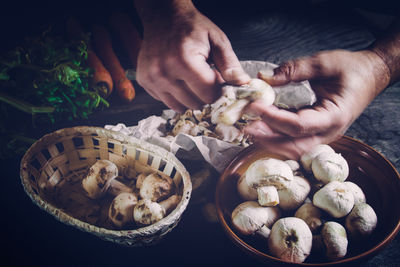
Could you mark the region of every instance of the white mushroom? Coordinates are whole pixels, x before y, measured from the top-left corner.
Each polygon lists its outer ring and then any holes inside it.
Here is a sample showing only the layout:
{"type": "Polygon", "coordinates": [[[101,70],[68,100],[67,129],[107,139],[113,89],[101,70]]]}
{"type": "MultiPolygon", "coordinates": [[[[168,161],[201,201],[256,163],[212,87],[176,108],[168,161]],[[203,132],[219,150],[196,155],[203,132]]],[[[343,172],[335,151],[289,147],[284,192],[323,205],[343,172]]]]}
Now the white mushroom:
{"type": "Polygon", "coordinates": [[[256,161],[251,164],[246,171],[245,175],[247,184],[252,187],[256,188],[260,186],[267,186],[271,185],[275,186],[278,190],[282,188],[286,188],[293,179],[293,173],[289,165],[283,161],[278,159],[272,158],[264,158],[256,161]]]}
{"type": "Polygon", "coordinates": [[[336,181],[332,181],[319,190],[314,194],[313,200],[313,204],[318,207],[325,211],[335,218],[340,218],[346,216],[350,212],[354,205],[354,197],[352,193],[344,183],[336,181]]]}
{"type": "Polygon", "coordinates": [[[115,226],[121,228],[134,222],[133,217],[133,211],[134,207],[138,201],[137,196],[133,193],[121,193],[114,198],[110,206],[108,214],[109,218],[115,226]]]}
{"type": "Polygon", "coordinates": [[[292,160],[285,160],[285,162],[289,165],[293,172],[295,172],[299,170],[300,169],[300,165],[298,161],[292,160]]]}
{"type": "Polygon", "coordinates": [[[344,183],[349,189],[353,194],[354,198],[354,203],[355,205],[359,203],[365,203],[366,201],[366,197],[362,190],[358,185],[354,183],[349,181],[345,181],[344,183]]]}
{"type": "Polygon", "coordinates": [[[132,192],[132,189],[120,182],[114,179],[118,176],[118,167],[112,162],[108,160],[99,160],[89,168],[85,176],[82,181],[82,186],[85,191],[90,198],[95,199],[99,198],[105,195],[109,190],[113,195],[117,195],[122,192],[132,192]]]}
{"type": "Polygon", "coordinates": [[[142,183],[139,193],[141,198],[145,199],[149,199],[155,202],[162,200],[173,194],[175,189],[173,180],[169,177],[165,176],[161,176],[155,173],[152,173],[145,178],[142,183]]]}
{"type": "Polygon", "coordinates": [[[330,152],[335,153],[335,152],[329,145],[323,144],[319,144],[311,149],[311,150],[307,152],[302,155],[300,160],[304,169],[309,172],[311,172],[311,168],[312,160],[319,154],[323,152],[330,152]]]}
{"type": "Polygon", "coordinates": [[[268,244],[271,254],[277,257],[286,261],[297,263],[302,263],[309,255],[311,251],[312,245],[312,234],[309,228],[305,222],[301,219],[294,217],[287,217],[278,220],[273,226],[271,230],[270,237],[268,240],[268,244]]]}
{"type": "Polygon", "coordinates": [[[135,185],[137,189],[141,189],[140,188],[143,182],[143,180],[149,175],[145,173],[141,173],[137,176],[136,181],[136,185],[135,185]]]}
{"type": "Polygon", "coordinates": [[[212,104],[210,105],[211,107],[211,121],[213,124],[217,124],[219,121],[220,114],[225,111],[226,107],[234,103],[235,99],[232,99],[227,97],[223,95],[224,96],[222,96],[212,104]]]}
{"type": "Polygon", "coordinates": [[[220,123],[228,125],[232,125],[242,117],[244,110],[244,109],[248,104],[250,101],[246,99],[239,99],[234,102],[225,108],[219,115],[217,121],[218,125],[220,123]]]}
{"type": "Polygon", "coordinates": [[[235,88],[236,90],[236,97],[239,99],[247,99],[251,101],[255,101],[257,100],[262,101],[265,106],[271,105],[274,103],[275,97],[275,92],[271,86],[269,84],[262,80],[257,78],[253,78],[246,84],[235,88]]]}
{"type": "Polygon", "coordinates": [[[245,174],[243,174],[239,179],[237,185],[237,190],[240,196],[243,200],[257,200],[258,196],[257,191],[255,188],[249,186],[247,183],[245,174]]]}
{"type": "Polygon", "coordinates": [[[221,140],[232,143],[233,142],[240,142],[243,138],[244,135],[242,131],[239,130],[239,129],[232,125],[229,125],[220,123],[218,124],[217,124],[214,130],[216,134],[220,137],[221,140]]]}
{"type": "Polygon", "coordinates": [[[275,206],[279,204],[279,199],[278,192],[275,186],[262,186],[257,188],[258,202],[261,206],[275,206]]]}
{"type": "Polygon", "coordinates": [[[313,233],[317,231],[321,226],[322,225],[322,221],[321,219],[322,215],[320,209],[316,207],[312,204],[312,203],[308,202],[302,205],[296,212],[294,216],[301,219],[305,221],[308,226],[313,233]]]}
{"type": "Polygon", "coordinates": [[[331,221],[324,223],[321,232],[322,239],[325,245],[326,251],[326,255],[329,259],[334,260],[342,258],[346,255],[347,251],[348,242],[345,228],[340,224],[336,222],[331,221]]]}
{"type": "Polygon", "coordinates": [[[181,197],[177,195],[174,195],[159,203],[151,201],[150,199],[142,199],[138,201],[134,208],[133,213],[134,221],[139,225],[149,225],[154,223],[160,220],[165,217],[168,213],[176,207],[181,199],[181,197]]]}
{"type": "Polygon", "coordinates": [[[257,202],[253,201],[248,201],[242,203],[235,208],[232,213],[232,224],[241,234],[246,235],[258,234],[266,238],[268,238],[270,231],[269,227],[280,217],[280,210],[276,207],[264,207],[260,206],[257,202]]]}
{"type": "Polygon", "coordinates": [[[338,181],[342,182],[346,180],[349,174],[349,167],[347,162],[341,154],[328,152],[322,152],[312,160],[312,171],[316,179],[326,184],[332,181],[338,181]]]}
{"type": "Polygon", "coordinates": [[[354,208],[346,218],[345,226],[349,234],[352,239],[357,241],[359,240],[363,240],[371,234],[375,229],[377,225],[377,216],[375,212],[371,206],[366,203],[362,203],[355,204],[354,208]]]}
{"type": "Polygon", "coordinates": [[[311,186],[309,182],[306,178],[299,176],[294,176],[294,179],[285,187],[281,189],[278,189],[279,201],[279,207],[284,210],[292,210],[296,209],[302,205],[309,194],[311,189],[311,186]]]}

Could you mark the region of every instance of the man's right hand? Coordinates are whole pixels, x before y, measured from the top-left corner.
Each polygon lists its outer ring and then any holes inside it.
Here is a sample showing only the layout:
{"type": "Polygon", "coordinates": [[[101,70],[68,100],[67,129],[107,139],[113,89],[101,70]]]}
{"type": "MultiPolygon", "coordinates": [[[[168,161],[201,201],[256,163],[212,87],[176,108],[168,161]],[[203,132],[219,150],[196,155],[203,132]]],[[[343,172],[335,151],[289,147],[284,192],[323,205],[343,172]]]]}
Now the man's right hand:
{"type": "Polygon", "coordinates": [[[169,108],[182,112],[188,108],[195,109],[201,109],[202,105],[213,102],[220,96],[220,88],[222,83],[226,82],[231,84],[240,85],[248,82],[250,78],[243,70],[234,52],[228,39],[221,29],[199,12],[189,0],[162,1],[152,0],[136,0],[135,3],[144,27],[144,34],[142,46],[139,54],[137,72],[137,81],[150,95],[166,104],[169,108]],[[215,64],[215,68],[211,67],[209,63],[215,64]]]}

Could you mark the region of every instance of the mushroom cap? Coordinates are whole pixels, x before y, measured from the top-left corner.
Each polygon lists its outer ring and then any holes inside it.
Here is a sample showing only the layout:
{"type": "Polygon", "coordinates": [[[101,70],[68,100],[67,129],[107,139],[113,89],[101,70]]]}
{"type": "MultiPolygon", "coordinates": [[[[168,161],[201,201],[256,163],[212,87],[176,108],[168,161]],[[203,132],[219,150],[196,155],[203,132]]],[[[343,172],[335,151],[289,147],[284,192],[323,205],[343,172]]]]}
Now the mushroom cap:
{"type": "Polygon", "coordinates": [[[315,207],[311,202],[306,202],[308,203],[305,203],[296,211],[294,216],[298,218],[303,219],[309,227],[312,232],[315,232],[322,224],[322,219],[321,221],[322,214],[319,208],[315,207]]]}
{"type": "Polygon", "coordinates": [[[317,145],[307,152],[302,155],[300,159],[301,163],[303,167],[306,171],[311,172],[311,168],[312,160],[318,155],[323,152],[330,152],[335,153],[335,152],[331,146],[324,144],[320,144],[318,145],[317,145]]]}
{"type": "Polygon", "coordinates": [[[270,227],[280,216],[280,211],[275,207],[264,207],[260,206],[257,202],[253,201],[247,201],[240,204],[233,210],[232,215],[232,222],[234,226],[241,234],[245,235],[249,235],[253,234],[264,226],[270,227]]]}
{"type": "Polygon", "coordinates": [[[279,200],[279,207],[284,210],[292,210],[296,209],[303,204],[305,200],[309,194],[311,190],[311,186],[309,182],[306,178],[299,176],[294,176],[294,178],[289,184],[286,188],[280,189],[278,190],[279,200]]]}
{"type": "Polygon", "coordinates": [[[173,180],[169,177],[165,176],[161,176],[155,173],[151,173],[144,179],[141,185],[140,190],[140,197],[143,199],[149,199],[155,202],[161,201],[173,194],[174,190],[174,184],[173,180]]]}
{"type": "Polygon", "coordinates": [[[332,221],[324,223],[323,227],[321,231],[321,235],[326,248],[326,255],[328,258],[333,260],[341,258],[345,256],[347,252],[348,241],[345,228],[339,223],[332,221]]]}
{"type": "Polygon", "coordinates": [[[332,181],[316,192],[313,197],[313,204],[318,207],[325,211],[335,218],[340,218],[346,216],[352,209],[354,205],[354,198],[353,194],[343,182],[332,181]]]}
{"type": "Polygon", "coordinates": [[[332,181],[338,181],[342,182],[346,180],[349,174],[349,167],[347,162],[340,153],[336,153],[326,152],[322,152],[317,156],[313,159],[311,167],[315,178],[320,181],[326,184],[332,181]]]}
{"type": "Polygon", "coordinates": [[[97,160],[88,170],[86,175],[82,181],[82,185],[83,189],[87,192],[87,194],[90,198],[95,199],[99,198],[104,195],[110,185],[111,181],[118,176],[118,167],[112,162],[108,160],[97,160]]]}
{"type": "Polygon", "coordinates": [[[160,220],[165,217],[165,211],[163,207],[159,204],[156,202],[154,202],[149,199],[142,199],[137,202],[137,203],[134,208],[133,214],[135,222],[140,225],[149,225],[154,223],[160,220]]]}
{"type": "Polygon", "coordinates": [[[359,239],[363,239],[371,234],[375,230],[378,221],[377,216],[375,212],[371,206],[366,203],[361,203],[354,204],[354,207],[350,214],[346,218],[345,226],[350,235],[352,239],[358,240],[359,239]]]}
{"type": "Polygon", "coordinates": [[[264,158],[254,161],[248,168],[245,173],[246,179],[247,184],[252,187],[256,188],[260,186],[265,186],[272,185],[279,189],[283,188],[288,187],[289,183],[293,180],[293,173],[290,167],[287,163],[282,160],[277,159],[273,158],[264,158]]]}
{"type": "Polygon", "coordinates": [[[299,170],[300,169],[300,165],[298,161],[292,160],[285,160],[285,162],[289,165],[293,172],[295,172],[299,170]]]}
{"type": "Polygon", "coordinates": [[[297,263],[302,263],[307,258],[311,251],[312,245],[312,234],[309,228],[305,222],[301,219],[294,217],[287,217],[280,219],[273,225],[268,242],[269,249],[272,255],[277,257],[286,261],[297,263]]]}
{"type": "Polygon", "coordinates": [[[352,182],[348,181],[345,181],[344,183],[349,189],[353,194],[354,198],[354,204],[363,203],[367,202],[366,201],[366,197],[364,193],[360,187],[356,184],[352,182]]]}
{"type": "Polygon", "coordinates": [[[226,107],[234,103],[235,99],[230,97],[227,97],[223,95],[213,103],[209,106],[211,106],[211,121],[213,124],[217,124],[219,121],[220,114],[225,111],[226,107]]]}
{"type": "Polygon", "coordinates": [[[240,196],[243,200],[257,200],[258,197],[257,190],[249,186],[247,183],[245,175],[242,175],[239,179],[237,185],[237,189],[240,196]]]}
{"type": "Polygon", "coordinates": [[[138,200],[136,195],[132,193],[121,193],[114,198],[110,206],[108,214],[109,218],[113,223],[117,227],[121,228],[129,224],[134,222],[133,217],[133,210],[135,205],[137,204],[138,200]]]}

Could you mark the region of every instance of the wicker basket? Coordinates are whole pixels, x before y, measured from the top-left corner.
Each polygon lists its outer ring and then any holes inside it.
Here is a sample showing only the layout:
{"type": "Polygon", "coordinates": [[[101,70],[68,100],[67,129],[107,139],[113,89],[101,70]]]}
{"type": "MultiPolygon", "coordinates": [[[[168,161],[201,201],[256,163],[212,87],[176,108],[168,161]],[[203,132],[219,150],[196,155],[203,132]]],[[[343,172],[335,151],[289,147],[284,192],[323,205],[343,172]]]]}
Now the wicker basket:
{"type": "Polygon", "coordinates": [[[179,160],[171,153],[159,147],[137,139],[112,131],[96,127],[87,127],[83,126],[63,129],[46,135],[39,140],[27,151],[22,160],[20,174],[24,189],[33,202],[62,222],[95,235],[106,240],[129,246],[141,246],[154,244],[169,232],[176,226],[188,204],[191,194],[192,187],[189,174],[179,160]],[[171,177],[182,195],[182,199],[176,208],[166,217],[152,225],[132,230],[115,230],[97,226],[74,217],[57,205],[56,197],[66,180],[75,178],[82,179],[82,175],[97,159],[106,159],[116,163],[121,172],[137,165],[144,166],[160,173],[171,177]]]}

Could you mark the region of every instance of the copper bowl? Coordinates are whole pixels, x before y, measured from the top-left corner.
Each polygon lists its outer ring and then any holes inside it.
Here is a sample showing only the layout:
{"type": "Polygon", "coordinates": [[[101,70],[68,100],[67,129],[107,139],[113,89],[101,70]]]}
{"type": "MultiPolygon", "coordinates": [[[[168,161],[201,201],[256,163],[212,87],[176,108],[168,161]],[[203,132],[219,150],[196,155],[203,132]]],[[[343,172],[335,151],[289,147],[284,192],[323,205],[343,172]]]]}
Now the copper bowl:
{"type": "MultiPolygon", "coordinates": [[[[400,178],[399,174],[390,162],[372,148],[350,137],[343,137],[330,145],[348,161],[350,169],[349,180],[359,185],[366,195],[368,204],[372,206],[378,215],[378,226],[367,242],[356,244],[349,243],[348,252],[345,258],[335,261],[330,261],[319,255],[310,255],[302,265],[307,266],[321,266],[341,264],[352,264],[357,261],[363,261],[374,255],[391,242],[400,229],[400,210],[397,206],[400,202],[400,178]]],[[[216,204],[218,216],[224,230],[230,239],[246,253],[265,263],[270,263],[285,265],[290,263],[269,255],[266,242],[259,240],[254,237],[248,237],[241,235],[233,228],[231,220],[231,213],[237,205],[243,202],[237,193],[236,186],[238,180],[252,162],[263,157],[285,158],[274,155],[259,147],[250,146],[239,154],[224,171],[218,182],[216,190],[216,204]]]]}

